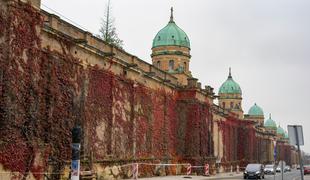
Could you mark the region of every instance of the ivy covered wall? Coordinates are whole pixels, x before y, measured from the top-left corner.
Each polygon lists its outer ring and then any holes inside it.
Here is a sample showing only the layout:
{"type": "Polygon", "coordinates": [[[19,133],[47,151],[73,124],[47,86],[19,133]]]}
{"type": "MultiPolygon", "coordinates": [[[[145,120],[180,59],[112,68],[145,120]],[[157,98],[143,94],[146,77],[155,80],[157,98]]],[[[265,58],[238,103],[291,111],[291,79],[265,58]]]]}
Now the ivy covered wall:
{"type": "MultiPolygon", "coordinates": [[[[72,53],[72,49],[85,52],[86,49],[77,48],[77,42],[65,36],[60,36],[50,33],[45,40],[46,46],[42,46],[42,30],[45,24],[41,14],[30,5],[17,1],[6,1],[0,0],[0,149],[0,163],[6,171],[20,172],[26,178],[30,173],[37,179],[42,179],[42,172],[54,173],[52,179],[60,179],[60,172],[70,165],[71,151],[71,129],[76,125],[80,125],[83,130],[81,158],[88,163],[82,163],[82,168],[92,169],[92,164],[96,163],[106,166],[112,166],[117,163],[122,164],[145,161],[157,163],[161,162],[168,163],[190,163],[194,165],[203,165],[207,162],[213,166],[215,162],[213,136],[213,115],[211,111],[210,97],[201,97],[200,89],[193,85],[185,87],[171,87],[164,81],[152,87],[147,82],[155,82],[151,77],[143,76],[145,84],[128,77],[119,64],[106,57],[88,56],[92,60],[80,58],[72,53]],[[94,62],[99,59],[98,63],[88,64],[84,62],[94,62]],[[108,68],[104,68],[99,64],[107,64],[108,68]],[[61,48],[52,48],[57,46],[61,48]]],[[[223,115],[217,123],[222,138],[221,147],[223,154],[221,165],[227,167],[238,165],[242,167],[247,163],[266,159],[267,155],[257,156],[269,150],[271,142],[257,136],[257,132],[252,123],[235,118],[229,115],[223,115]]],[[[290,147],[282,143],[278,159],[283,159],[289,157],[290,147]]],[[[150,175],[152,171],[148,166],[140,169],[141,174],[150,175]]],[[[168,171],[175,174],[175,168],[168,171]]]]}
{"type": "MultiPolygon", "coordinates": [[[[71,130],[75,125],[79,125],[83,128],[82,157],[91,157],[94,163],[105,160],[120,160],[124,163],[146,159],[161,161],[204,163],[207,158],[213,156],[213,145],[211,136],[212,128],[212,122],[208,102],[202,102],[195,98],[196,89],[181,90],[173,89],[169,92],[162,88],[153,89],[129,79],[122,75],[116,75],[113,71],[101,69],[98,65],[83,65],[83,59],[74,58],[69,52],[74,44],[70,39],[53,37],[61,46],[62,51],[56,51],[47,47],[42,49],[40,33],[44,22],[41,15],[28,4],[13,1],[7,6],[1,5],[0,18],[0,139],[0,162],[7,171],[16,171],[26,176],[31,173],[37,179],[42,179],[42,172],[49,170],[55,173],[61,172],[70,161],[71,155],[71,130]]],[[[57,179],[61,175],[55,174],[53,178],[57,179]]]]}

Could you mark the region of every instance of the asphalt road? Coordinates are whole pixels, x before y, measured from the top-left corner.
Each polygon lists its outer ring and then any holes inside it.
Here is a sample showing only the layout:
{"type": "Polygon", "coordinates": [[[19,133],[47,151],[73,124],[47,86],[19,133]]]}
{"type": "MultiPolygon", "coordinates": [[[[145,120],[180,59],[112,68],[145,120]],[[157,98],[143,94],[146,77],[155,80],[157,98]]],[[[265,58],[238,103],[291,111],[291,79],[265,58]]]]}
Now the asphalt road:
{"type": "MultiPolygon", "coordinates": [[[[300,175],[300,171],[294,170],[293,171],[284,173],[283,176],[283,180],[301,180],[300,175]]],[[[274,175],[265,175],[265,180],[274,180],[274,175]]],[[[233,177],[229,178],[224,178],[227,180],[239,180],[243,179],[243,177],[239,178],[241,177],[233,177]]],[[[282,178],[281,173],[277,173],[275,176],[275,180],[282,180],[282,178]]],[[[308,175],[304,177],[304,180],[310,180],[310,175],[308,175]]],[[[216,180],[225,179],[223,178],[217,178],[216,180]]]]}
{"type": "MultiPolygon", "coordinates": [[[[241,174],[236,175],[236,174],[233,176],[227,176],[227,175],[222,177],[210,176],[211,177],[196,176],[192,176],[188,177],[184,176],[168,176],[160,177],[144,178],[140,178],[138,179],[145,180],[154,180],[158,179],[163,180],[243,180],[243,175],[241,174]]],[[[300,171],[294,170],[290,171],[292,172],[288,172],[284,173],[283,180],[301,180],[300,175],[300,171]]],[[[274,176],[272,175],[265,175],[265,179],[262,180],[274,180],[274,176]]],[[[275,180],[282,180],[282,178],[281,173],[277,173],[275,176],[275,180]]],[[[306,175],[304,178],[304,180],[310,180],[310,175],[306,175]]]]}

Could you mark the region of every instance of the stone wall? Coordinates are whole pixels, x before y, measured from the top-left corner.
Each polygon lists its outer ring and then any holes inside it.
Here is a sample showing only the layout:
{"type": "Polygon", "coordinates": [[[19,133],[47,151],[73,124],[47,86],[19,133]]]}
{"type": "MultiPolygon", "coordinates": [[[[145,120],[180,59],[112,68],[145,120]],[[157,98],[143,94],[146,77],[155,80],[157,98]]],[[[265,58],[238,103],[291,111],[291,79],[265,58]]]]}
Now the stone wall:
{"type": "MultiPolygon", "coordinates": [[[[45,172],[54,180],[69,176],[71,152],[71,129],[76,125],[82,126],[83,132],[81,158],[82,170],[93,173],[99,178],[130,178],[132,169],[121,165],[135,162],[156,163],[191,163],[195,165],[203,165],[208,162],[214,170],[216,157],[221,158],[221,169],[232,166],[244,165],[248,162],[258,161],[257,142],[263,140],[263,146],[268,146],[270,159],[270,143],[272,139],[265,138],[263,133],[256,130],[252,122],[239,120],[234,114],[213,104],[214,95],[212,87],[206,86],[203,90],[197,78],[189,78],[180,82],[176,76],[165,72],[126,52],[108,44],[89,33],[77,28],[54,15],[38,9],[39,0],[30,1],[35,7],[20,1],[0,0],[0,143],[0,172],[13,172],[31,179],[42,179],[45,172]]],[[[178,166],[167,168],[159,166],[140,166],[140,176],[148,176],[185,173],[186,168],[178,166]]],[[[281,152],[281,158],[289,157],[289,146],[283,141],[283,146],[286,150],[281,152]]],[[[194,173],[202,173],[200,169],[194,173]]]]}
{"type": "MultiPolygon", "coordinates": [[[[1,77],[0,98],[0,161],[3,171],[10,172],[16,172],[31,179],[43,179],[43,173],[48,173],[53,180],[68,176],[71,153],[71,129],[76,125],[82,126],[83,132],[81,159],[82,163],[82,170],[90,170],[98,176],[108,176],[116,178],[126,178],[130,173],[130,169],[121,169],[121,165],[136,162],[148,162],[152,163],[169,162],[191,162],[195,164],[203,164],[211,159],[213,155],[213,144],[211,136],[212,128],[212,122],[210,114],[210,106],[212,99],[212,92],[203,90],[195,82],[188,86],[180,86],[176,78],[125,52],[109,45],[86,32],[80,30],[54,16],[43,11],[39,12],[30,5],[17,1],[9,1],[1,0],[0,28],[5,30],[0,32],[0,73],[1,77]]],[[[147,167],[140,167],[140,176],[150,176],[156,174],[172,174],[184,172],[182,168],[153,168],[147,167]]]]}

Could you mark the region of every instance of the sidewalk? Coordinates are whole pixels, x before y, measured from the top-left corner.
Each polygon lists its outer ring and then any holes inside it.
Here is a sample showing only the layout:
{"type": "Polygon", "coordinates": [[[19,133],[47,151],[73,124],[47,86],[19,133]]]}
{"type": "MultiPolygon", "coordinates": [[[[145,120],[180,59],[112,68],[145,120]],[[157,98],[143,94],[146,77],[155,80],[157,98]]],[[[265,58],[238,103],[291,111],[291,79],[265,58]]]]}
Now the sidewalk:
{"type": "Polygon", "coordinates": [[[150,179],[155,180],[157,179],[166,180],[176,179],[181,180],[191,179],[198,180],[208,180],[221,178],[226,179],[224,178],[239,177],[243,177],[243,174],[241,173],[236,174],[235,172],[233,173],[220,173],[216,175],[212,176],[194,176],[196,175],[190,176],[185,175],[175,176],[166,176],[156,177],[142,178],[138,178],[144,180],[150,179]]]}

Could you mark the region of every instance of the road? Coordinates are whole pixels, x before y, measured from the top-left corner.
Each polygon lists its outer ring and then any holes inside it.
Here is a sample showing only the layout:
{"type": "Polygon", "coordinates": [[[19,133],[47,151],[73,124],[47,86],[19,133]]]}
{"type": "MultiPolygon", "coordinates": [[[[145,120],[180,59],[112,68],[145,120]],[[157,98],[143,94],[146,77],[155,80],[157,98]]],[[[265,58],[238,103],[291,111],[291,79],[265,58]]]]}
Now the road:
{"type": "MultiPolygon", "coordinates": [[[[243,178],[242,174],[238,174],[240,175],[235,175],[230,177],[228,176],[222,177],[210,176],[212,177],[194,176],[189,177],[183,176],[170,176],[162,177],[144,178],[140,178],[143,180],[154,180],[158,179],[163,180],[188,180],[186,179],[193,180],[225,180],[243,180],[243,178]]],[[[284,175],[283,180],[301,180],[300,175],[300,171],[294,170],[290,171],[292,172],[288,172],[284,173],[284,175]]],[[[263,180],[274,180],[274,176],[272,175],[265,175],[265,179],[263,180]]],[[[282,180],[282,178],[281,173],[277,173],[275,177],[275,180],[282,180]]],[[[306,175],[304,178],[304,180],[310,180],[310,175],[306,175]]]]}
{"type": "MultiPolygon", "coordinates": [[[[298,180],[302,179],[300,177],[300,171],[293,170],[292,172],[288,172],[284,173],[283,180],[298,180]]],[[[265,180],[274,180],[274,175],[265,175],[265,180]]],[[[239,178],[241,177],[233,177],[229,178],[224,178],[227,180],[239,180],[243,179],[243,177],[239,178]]],[[[282,180],[282,178],[281,173],[277,173],[275,176],[275,180],[282,180]]],[[[304,180],[310,180],[310,175],[306,175],[308,176],[305,176],[304,180]]],[[[214,179],[216,180],[225,179],[223,178],[216,178],[218,179],[214,179]]],[[[205,180],[207,180],[206,178],[205,180]]]]}

